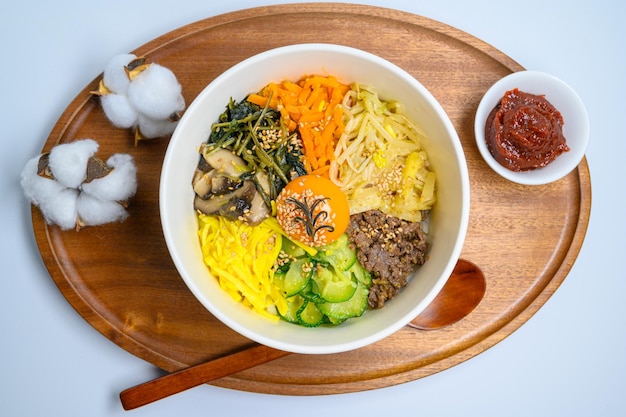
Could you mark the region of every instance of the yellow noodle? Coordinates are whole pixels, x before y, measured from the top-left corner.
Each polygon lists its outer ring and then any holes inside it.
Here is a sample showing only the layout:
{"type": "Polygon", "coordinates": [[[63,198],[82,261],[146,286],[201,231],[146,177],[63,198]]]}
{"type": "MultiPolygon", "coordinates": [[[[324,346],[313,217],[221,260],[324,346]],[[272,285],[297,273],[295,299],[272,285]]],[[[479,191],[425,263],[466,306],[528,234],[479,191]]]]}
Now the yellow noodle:
{"type": "Polygon", "coordinates": [[[221,216],[212,216],[199,214],[199,235],[204,261],[212,275],[217,279],[221,287],[236,301],[241,302],[263,315],[278,321],[278,315],[271,313],[277,310],[284,313],[287,307],[285,298],[277,289],[273,282],[274,274],[273,266],[281,248],[282,237],[273,227],[265,222],[255,226],[251,226],[241,221],[227,219],[221,216]]]}

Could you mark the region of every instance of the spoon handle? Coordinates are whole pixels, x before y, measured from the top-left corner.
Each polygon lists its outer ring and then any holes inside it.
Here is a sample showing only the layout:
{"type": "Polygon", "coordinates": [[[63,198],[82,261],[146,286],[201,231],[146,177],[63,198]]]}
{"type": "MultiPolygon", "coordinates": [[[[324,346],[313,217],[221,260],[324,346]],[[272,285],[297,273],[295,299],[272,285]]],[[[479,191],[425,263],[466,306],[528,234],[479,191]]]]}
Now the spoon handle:
{"type": "Polygon", "coordinates": [[[124,410],[131,410],[167,397],[194,387],[268,362],[290,354],[290,353],[262,345],[258,345],[211,361],[172,373],[124,390],[119,394],[124,410]]]}

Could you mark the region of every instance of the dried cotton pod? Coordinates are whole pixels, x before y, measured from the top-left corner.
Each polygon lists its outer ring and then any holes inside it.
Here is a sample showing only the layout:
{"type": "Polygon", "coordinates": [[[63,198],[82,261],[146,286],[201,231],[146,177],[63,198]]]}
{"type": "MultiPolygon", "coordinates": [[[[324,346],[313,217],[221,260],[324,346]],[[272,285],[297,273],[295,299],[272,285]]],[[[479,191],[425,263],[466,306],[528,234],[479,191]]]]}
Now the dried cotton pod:
{"type": "Polygon", "coordinates": [[[21,185],[28,200],[40,209],[47,223],[59,225],[63,230],[74,228],[79,231],[82,227],[98,225],[115,221],[122,221],[128,217],[126,210],[127,201],[136,193],[137,188],[136,169],[133,158],[126,154],[115,154],[108,159],[106,163],[93,155],[99,146],[91,139],[84,139],[56,146],[49,153],[32,158],[25,164],[21,176],[21,185]]]}
{"type": "Polygon", "coordinates": [[[185,104],[182,94],[182,87],[178,82],[173,72],[167,68],[157,64],[151,64],[132,79],[127,91],[127,96],[132,105],[142,114],[149,118],[157,120],[167,120],[185,108],[185,104]]]}
{"type": "Polygon", "coordinates": [[[133,54],[121,54],[112,58],[105,67],[101,84],[109,91],[116,94],[124,95],[130,83],[130,79],[128,73],[127,65],[131,65],[137,58],[137,56],[133,54]]]}
{"type": "Polygon", "coordinates": [[[108,170],[105,174],[92,179],[88,178],[86,182],[82,184],[81,188],[83,192],[103,200],[122,202],[127,200],[135,194],[137,189],[136,169],[132,156],[125,154],[116,154],[107,159],[106,166],[108,170]]]}
{"type": "Polygon", "coordinates": [[[125,95],[110,93],[100,97],[100,101],[104,112],[109,120],[115,127],[122,128],[133,128],[137,123],[139,115],[138,111],[131,104],[125,95]]]}
{"type": "Polygon", "coordinates": [[[92,139],[85,139],[78,141],[57,145],[50,151],[49,160],[49,167],[56,181],[68,188],[77,188],[85,179],[88,160],[97,152],[99,145],[92,139]]]}
{"type": "Polygon", "coordinates": [[[75,223],[77,231],[86,226],[96,226],[124,220],[129,216],[126,210],[122,205],[115,201],[103,200],[86,193],[80,193],[77,199],[76,207],[77,215],[75,219],[75,223]]]}
{"type": "Polygon", "coordinates": [[[41,159],[47,160],[48,153],[30,159],[25,165],[21,174],[21,185],[28,200],[35,205],[39,206],[45,202],[51,200],[55,194],[58,194],[67,187],[65,187],[53,179],[47,168],[49,165],[45,161],[45,169],[39,170],[41,159]]]}
{"type": "Polygon", "coordinates": [[[185,102],[182,92],[182,88],[173,72],[167,68],[155,63],[147,63],[145,59],[131,54],[122,54],[112,58],[106,66],[98,89],[91,94],[100,96],[102,108],[109,121],[118,128],[131,128],[135,135],[135,145],[139,140],[156,138],[166,136],[173,132],[182,112],[185,107],[185,102]]]}

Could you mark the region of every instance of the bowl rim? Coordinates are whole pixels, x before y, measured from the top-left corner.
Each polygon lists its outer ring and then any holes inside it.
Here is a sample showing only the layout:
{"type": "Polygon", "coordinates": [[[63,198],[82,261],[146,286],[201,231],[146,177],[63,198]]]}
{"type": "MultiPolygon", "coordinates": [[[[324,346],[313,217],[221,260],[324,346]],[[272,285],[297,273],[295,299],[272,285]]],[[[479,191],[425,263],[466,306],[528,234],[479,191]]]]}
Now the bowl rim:
{"type": "Polygon", "coordinates": [[[238,333],[257,342],[279,349],[297,353],[313,354],[342,352],[359,348],[381,340],[405,326],[409,321],[426,308],[444,286],[460,255],[465,239],[468,227],[470,198],[469,174],[463,148],[457,132],[449,117],[437,99],[416,79],[403,69],[381,57],[356,48],[336,44],[314,43],[288,45],[267,50],[245,59],[229,68],[206,85],[191,103],[172,135],[162,166],[160,189],[160,209],[163,231],[169,252],[180,275],[187,286],[206,309],[223,323],[238,333]],[[170,236],[171,231],[167,218],[167,200],[166,178],[171,162],[173,145],[176,141],[185,122],[185,115],[194,113],[193,110],[214,86],[240,69],[274,54],[289,53],[293,49],[301,53],[309,51],[355,54],[361,59],[374,60],[376,64],[392,71],[396,77],[402,78],[428,99],[428,103],[437,114],[443,127],[451,139],[450,145],[456,156],[454,161],[460,173],[461,207],[459,219],[459,228],[456,232],[450,258],[440,276],[436,277],[435,283],[421,302],[416,304],[411,310],[417,312],[411,316],[407,315],[379,330],[346,342],[309,346],[300,344],[296,341],[278,341],[246,327],[227,316],[212,305],[193,283],[189,282],[185,266],[181,261],[176,247],[170,236]]]}
{"type": "Polygon", "coordinates": [[[475,116],[474,129],[476,144],[482,157],[489,167],[501,176],[513,182],[524,185],[544,185],[558,180],[566,176],[579,165],[585,154],[589,139],[589,119],[584,103],[576,91],[569,85],[555,76],[546,72],[533,70],[522,70],[510,74],[498,80],[486,91],[478,105],[475,116]],[[487,147],[485,139],[485,125],[488,115],[505,93],[514,88],[530,93],[540,95],[545,95],[546,99],[552,103],[563,116],[565,121],[564,132],[570,151],[559,155],[556,160],[544,167],[526,171],[512,171],[503,166],[492,156],[487,147]],[[573,123],[577,124],[575,129],[569,129],[573,123]],[[558,105],[556,101],[567,104],[558,105]]]}

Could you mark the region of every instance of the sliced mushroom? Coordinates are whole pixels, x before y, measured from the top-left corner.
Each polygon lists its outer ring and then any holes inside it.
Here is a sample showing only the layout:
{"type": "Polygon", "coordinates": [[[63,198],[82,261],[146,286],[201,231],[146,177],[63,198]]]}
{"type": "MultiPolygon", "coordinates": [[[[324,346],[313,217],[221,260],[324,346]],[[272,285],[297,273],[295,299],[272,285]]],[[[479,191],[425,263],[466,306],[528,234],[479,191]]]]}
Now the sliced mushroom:
{"type": "Polygon", "coordinates": [[[211,167],[206,161],[203,155],[199,159],[198,165],[197,166],[197,170],[204,172],[208,172],[214,169],[211,167]]]}
{"type": "Polygon", "coordinates": [[[234,219],[245,219],[250,212],[252,202],[256,194],[257,194],[256,187],[252,181],[244,181],[243,185],[239,190],[242,192],[238,193],[233,192],[234,196],[230,199],[228,203],[221,208],[219,212],[220,215],[234,219]]]}
{"type": "Polygon", "coordinates": [[[194,202],[194,209],[198,210],[205,214],[220,214],[225,215],[230,211],[235,211],[229,208],[233,205],[229,203],[233,200],[242,200],[251,202],[257,189],[251,181],[244,181],[243,185],[232,192],[233,193],[218,195],[211,195],[211,197],[207,199],[203,199],[196,195],[194,202]]]}
{"type": "Polygon", "coordinates": [[[212,150],[204,143],[199,150],[202,156],[193,178],[193,187],[196,194],[193,208],[205,214],[216,214],[231,218],[243,220],[252,225],[259,223],[270,214],[269,201],[268,196],[271,188],[268,175],[262,172],[256,173],[253,179],[241,180],[241,175],[250,170],[243,159],[225,149],[212,150]]]}
{"type": "Polygon", "coordinates": [[[220,148],[216,150],[211,150],[206,146],[201,146],[201,153],[208,164],[219,172],[227,175],[231,177],[238,177],[243,173],[249,170],[244,160],[230,151],[225,149],[220,148]]]}
{"type": "Polygon", "coordinates": [[[218,195],[232,193],[234,190],[242,185],[242,181],[238,179],[234,179],[225,175],[216,175],[211,178],[211,193],[218,195]]]}
{"type": "Polygon", "coordinates": [[[250,205],[249,210],[244,216],[245,221],[252,225],[256,225],[262,221],[270,215],[270,211],[268,207],[260,193],[256,191],[250,205]]]}
{"type": "Polygon", "coordinates": [[[215,170],[204,172],[198,169],[194,174],[193,183],[193,188],[195,192],[200,198],[205,199],[209,198],[212,190],[212,178],[215,176],[216,172],[215,170]]]}

